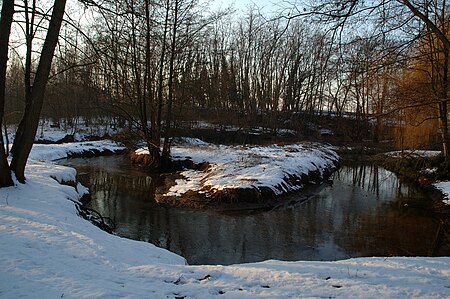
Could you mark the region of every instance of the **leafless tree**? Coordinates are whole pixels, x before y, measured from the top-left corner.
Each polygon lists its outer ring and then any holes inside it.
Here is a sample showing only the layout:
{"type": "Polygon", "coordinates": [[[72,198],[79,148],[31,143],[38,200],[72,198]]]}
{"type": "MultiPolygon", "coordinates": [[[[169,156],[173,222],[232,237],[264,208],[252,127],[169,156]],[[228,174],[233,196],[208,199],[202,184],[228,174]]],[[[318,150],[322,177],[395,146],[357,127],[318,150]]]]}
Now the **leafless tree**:
{"type": "MultiPolygon", "coordinates": [[[[34,141],[38,126],[40,114],[42,108],[45,90],[47,84],[54,52],[58,39],[59,31],[62,23],[66,1],[63,0],[59,1],[55,1],[38,64],[34,78],[31,75],[31,59],[32,51],[31,44],[34,33],[35,22],[34,17],[36,13],[36,1],[33,1],[32,8],[28,7],[28,1],[26,1],[24,6],[26,22],[26,37],[27,53],[25,77],[26,99],[26,105],[23,117],[19,125],[11,151],[13,156],[10,166],[7,162],[2,137],[1,156],[2,164],[0,170],[0,177],[2,177],[2,186],[6,186],[11,184],[10,175],[11,170],[19,182],[24,183],[25,179],[24,170],[34,141]],[[30,15],[32,19],[28,19],[30,15]]],[[[13,1],[4,1],[2,8],[2,28],[0,52],[2,56],[0,60],[2,62],[0,75],[4,78],[6,73],[6,67],[10,26],[12,17],[14,13],[14,6],[13,1]]],[[[0,89],[3,95],[0,104],[3,118],[5,85],[4,84],[5,80],[0,80],[3,84],[0,89]]],[[[42,24],[37,27],[41,28],[42,24]]]]}
{"type": "MultiPolygon", "coordinates": [[[[284,16],[288,19],[293,19],[304,16],[311,17],[340,32],[340,37],[345,39],[348,33],[357,28],[368,28],[372,36],[383,37],[396,31],[397,36],[412,41],[425,35],[433,36],[434,42],[438,47],[430,50],[438,50],[439,54],[439,70],[434,70],[441,75],[435,77],[439,77],[440,92],[432,101],[438,103],[440,124],[438,129],[441,133],[442,149],[444,155],[448,160],[449,154],[448,109],[448,53],[450,49],[450,41],[448,35],[448,19],[447,12],[449,7],[445,0],[433,1],[399,0],[379,1],[320,1],[315,3],[304,1],[285,1],[285,5],[291,10],[284,16]]],[[[365,100],[360,93],[359,100],[365,100]]],[[[359,110],[364,109],[364,105],[360,106],[359,110]]],[[[360,101],[359,104],[366,104],[360,101]]]]}
{"type": "Polygon", "coordinates": [[[12,186],[13,182],[7,157],[2,130],[2,124],[4,116],[5,100],[6,76],[8,53],[8,45],[14,11],[14,0],[4,0],[2,6],[0,25],[0,187],[12,186]]]}

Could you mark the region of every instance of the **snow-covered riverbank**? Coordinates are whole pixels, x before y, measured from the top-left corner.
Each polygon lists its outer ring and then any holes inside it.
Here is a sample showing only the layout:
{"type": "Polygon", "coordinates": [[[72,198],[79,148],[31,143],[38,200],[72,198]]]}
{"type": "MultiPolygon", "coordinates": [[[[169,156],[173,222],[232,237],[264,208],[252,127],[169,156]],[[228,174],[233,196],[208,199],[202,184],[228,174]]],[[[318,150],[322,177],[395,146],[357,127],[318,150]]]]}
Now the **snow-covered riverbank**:
{"type": "MultiPolygon", "coordinates": [[[[170,148],[173,160],[191,160],[194,164],[208,163],[208,167],[195,170],[190,169],[181,172],[182,179],[177,179],[172,187],[161,197],[182,197],[189,192],[189,196],[192,192],[202,194],[207,198],[211,198],[228,201],[231,196],[233,202],[243,200],[252,202],[257,200],[263,191],[266,196],[279,195],[301,189],[305,184],[322,182],[336,169],[339,157],[329,146],[317,143],[309,143],[285,145],[257,146],[235,146],[210,144],[194,138],[181,138],[170,148]]],[[[145,148],[136,150],[137,155],[148,154],[148,150],[145,148]]]]}
{"type": "MultiPolygon", "coordinates": [[[[441,153],[440,151],[420,150],[410,151],[412,150],[401,151],[389,152],[384,154],[385,156],[399,159],[403,157],[422,158],[434,158],[438,157],[441,153]]],[[[443,201],[445,205],[450,205],[450,181],[439,181],[432,183],[432,186],[438,190],[443,194],[443,201]]],[[[423,169],[422,172],[426,176],[434,173],[438,171],[438,167],[432,168],[423,169]]]]}
{"type": "Polygon", "coordinates": [[[0,190],[0,298],[112,298],[116,297],[139,298],[209,298],[213,297],[228,298],[297,298],[301,297],[364,298],[450,298],[450,258],[403,258],[399,257],[379,258],[362,258],[333,262],[292,262],[268,261],[260,263],[228,266],[187,266],[183,258],[151,244],[134,241],[107,234],[78,216],[71,200],[77,200],[80,195],[73,187],[61,185],[51,177],[61,180],[75,179],[75,171],[69,168],[31,160],[27,169],[27,184],[0,190]]]}

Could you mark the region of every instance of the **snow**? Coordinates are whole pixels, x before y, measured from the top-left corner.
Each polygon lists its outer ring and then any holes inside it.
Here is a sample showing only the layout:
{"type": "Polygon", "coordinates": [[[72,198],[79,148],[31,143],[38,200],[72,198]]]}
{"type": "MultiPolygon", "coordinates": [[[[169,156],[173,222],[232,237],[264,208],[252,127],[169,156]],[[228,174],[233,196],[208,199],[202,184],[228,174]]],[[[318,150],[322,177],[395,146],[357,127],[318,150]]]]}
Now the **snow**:
{"type": "Polygon", "coordinates": [[[123,145],[114,141],[108,140],[103,140],[99,141],[94,141],[80,142],[57,144],[34,144],[30,154],[30,158],[36,160],[42,160],[47,161],[60,159],[69,157],[75,155],[80,155],[87,152],[117,152],[122,151],[126,149],[123,145]]]}
{"type": "MultiPolygon", "coordinates": [[[[94,136],[100,137],[105,136],[110,136],[122,132],[124,129],[117,126],[115,118],[107,117],[103,118],[99,117],[88,120],[81,117],[78,117],[71,120],[70,122],[66,119],[61,119],[57,122],[47,119],[41,119],[39,125],[35,140],[37,141],[54,142],[58,142],[63,139],[68,135],[73,135],[74,141],[84,141],[88,140],[94,136]]],[[[17,129],[17,125],[9,125],[7,128],[9,142],[14,141],[14,133],[17,129]]]]}
{"type": "Polygon", "coordinates": [[[321,136],[333,136],[334,134],[334,132],[332,130],[323,128],[321,130],[320,128],[320,132],[319,130],[321,136]]]}
{"type": "MultiPolygon", "coordinates": [[[[73,187],[61,185],[50,177],[58,173],[60,178],[74,177],[74,169],[49,164],[44,168],[42,163],[30,162],[27,167],[27,185],[18,184],[14,187],[0,189],[0,230],[1,236],[0,249],[2,253],[0,257],[0,298],[15,298],[23,296],[29,298],[58,298],[65,294],[64,298],[102,297],[109,285],[120,284],[108,272],[120,273],[124,276],[129,267],[141,266],[142,262],[156,264],[184,264],[184,259],[176,255],[152,245],[119,238],[105,233],[77,216],[74,205],[67,199],[76,200],[81,196],[73,187]],[[101,287],[98,279],[104,280],[101,287]]],[[[121,293],[116,290],[116,295],[121,293]]]]}
{"type": "MultiPolygon", "coordinates": [[[[134,241],[105,233],[76,215],[76,210],[71,200],[78,200],[85,190],[59,184],[56,180],[75,179],[75,171],[70,168],[54,165],[44,161],[30,160],[26,171],[27,183],[0,189],[0,298],[7,298],[213,298],[301,298],[450,298],[450,257],[433,258],[417,257],[361,258],[332,262],[287,262],[271,260],[259,263],[225,266],[186,266],[184,258],[148,243],[134,241]]],[[[42,150],[39,157],[52,157],[42,150]]]]}
{"type": "Polygon", "coordinates": [[[437,173],[438,169],[439,168],[435,167],[433,168],[426,168],[420,171],[422,173],[430,175],[433,174],[437,173]]]}
{"type": "MultiPolygon", "coordinates": [[[[171,148],[172,158],[176,160],[190,159],[196,164],[207,162],[211,165],[206,171],[187,170],[180,173],[185,178],[176,180],[176,185],[170,188],[169,192],[164,196],[181,196],[189,190],[204,193],[209,196],[218,191],[241,188],[253,188],[258,189],[266,187],[271,189],[277,195],[299,189],[303,186],[298,182],[290,182],[289,177],[300,177],[316,171],[321,175],[327,170],[334,168],[339,157],[329,146],[320,144],[311,143],[287,145],[257,146],[236,146],[214,145],[192,138],[187,138],[182,142],[177,143],[171,148]]],[[[135,152],[141,154],[149,153],[146,149],[140,149],[135,152]]]]}
{"type": "Polygon", "coordinates": [[[446,182],[439,182],[432,185],[439,190],[444,194],[445,198],[443,201],[445,204],[450,205],[450,197],[449,199],[450,193],[450,182],[448,181],[444,181],[446,182]]]}
{"type": "Polygon", "coordinates": [[[440,151],[422,150],[406,150],[402,151],[396,151],[385,153],[385,155],[396,158],[404,156],[423,157],[423,158],[430,157],[434,157],[438,156],[441,152],[440,151]]]}

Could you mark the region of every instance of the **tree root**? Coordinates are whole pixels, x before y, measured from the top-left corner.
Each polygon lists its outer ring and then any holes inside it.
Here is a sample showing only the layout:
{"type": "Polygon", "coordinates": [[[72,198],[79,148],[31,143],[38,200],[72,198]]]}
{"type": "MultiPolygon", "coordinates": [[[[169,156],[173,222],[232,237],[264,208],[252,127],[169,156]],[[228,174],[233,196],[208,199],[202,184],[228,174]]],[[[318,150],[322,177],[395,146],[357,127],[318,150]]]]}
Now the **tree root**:
{"type": "Polygon", "coordinates": [[[77,210],[77,214],[84,219],[87,220],[102,230],[110,234],[114,234],[114,231],[116,227],[116,225],[112,219],[111,218],[102,216],[100,213],[93,209],[89,208],[85,206],[81,203],[77,201],[73,200],[70,200],[74,203],[77,210]]]}

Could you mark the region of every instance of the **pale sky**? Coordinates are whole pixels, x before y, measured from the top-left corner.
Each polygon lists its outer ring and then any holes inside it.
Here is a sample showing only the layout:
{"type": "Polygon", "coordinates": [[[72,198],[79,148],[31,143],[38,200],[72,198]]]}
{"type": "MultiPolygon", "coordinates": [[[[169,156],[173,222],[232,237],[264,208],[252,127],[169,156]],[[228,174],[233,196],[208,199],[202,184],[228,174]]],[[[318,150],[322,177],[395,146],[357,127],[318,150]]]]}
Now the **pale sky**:
{"type": "Polygon", "coordinates": [[[213,5],[217,7],[228,7],[229,5],[233,5],[236,9],[241,10],[246,10],[246,8],[250,6],[255,5],[258,7],[263,8],[263,11],[268,12],[275,10],[279,8],[276,3],[280,3],[280,1],[272,0],[214,0],[214,4],[213,5]]]}

